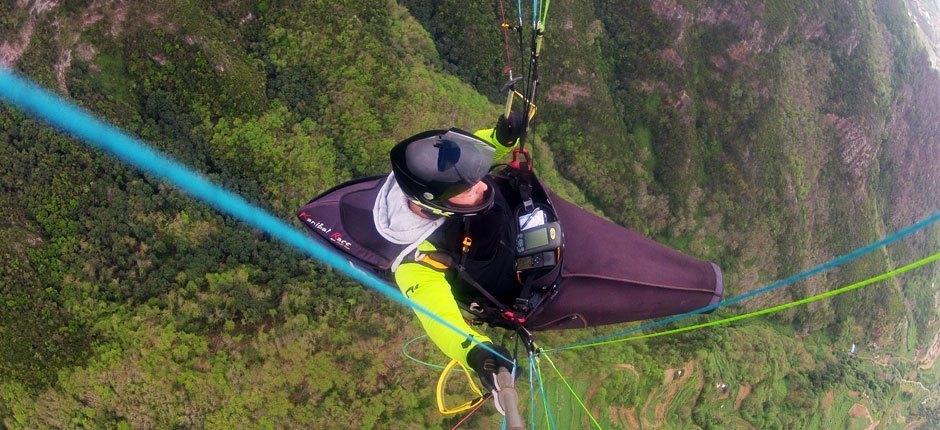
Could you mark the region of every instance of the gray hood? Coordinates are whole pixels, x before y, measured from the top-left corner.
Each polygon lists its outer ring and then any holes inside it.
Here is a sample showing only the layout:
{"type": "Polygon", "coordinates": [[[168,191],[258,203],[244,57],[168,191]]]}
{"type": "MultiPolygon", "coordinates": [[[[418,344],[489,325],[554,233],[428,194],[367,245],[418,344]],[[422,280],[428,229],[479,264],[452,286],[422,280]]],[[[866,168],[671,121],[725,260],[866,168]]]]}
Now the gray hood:
{"type": "Polygon", "coordinates": [[[405,256],[412,252],[422,242],[444,223],[445,219],[441,218],[433,220],[424,218],[414,213],[409,207],[407,198],[397,183],[394,174],[390,174],[378,193],[373,210],[373,215],[375,227],[382,237],[393,243],[401,245],[410,245],[392,262],[391,271],[395,271],[405,256]]]}

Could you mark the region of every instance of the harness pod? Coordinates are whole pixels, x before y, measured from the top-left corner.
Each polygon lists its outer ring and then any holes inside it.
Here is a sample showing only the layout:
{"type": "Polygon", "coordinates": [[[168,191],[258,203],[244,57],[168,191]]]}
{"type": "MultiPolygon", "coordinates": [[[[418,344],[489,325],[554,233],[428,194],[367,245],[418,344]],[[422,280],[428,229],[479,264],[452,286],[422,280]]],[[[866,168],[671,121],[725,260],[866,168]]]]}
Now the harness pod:
{"type": "MultiPolygon", "coordinates": [[[[387,240],[378,232],[373,221],[373,210],[375,202],[388,176],[383,175],[357,179],[340,184],[318,195],[297,211],[297,216],[315,239],[332,247],[347,256],[358,267],[369,271],[390,282],[394,262],[402,260],[402,254],[412,248],[412,244],[396,244],[387,240]]],[[[437,252],[419,253],[414,257],[415,261],[438,270],[446,270],[454,264],[447,254],[437,252]]]]}
{"type": "MultiPolygon", "coordinates": [[[[342,183],[320,194],[297,211],[297,216],[315,239],[330,246],[348,256],[355,265],[391,281],[391,271],[396,261],[401,261],[404,254],[414,247],[409,244],[397,244],[387,241],[378,231],[373,222],[373,207],[388,176],[374,176],[342,183]]],[[[466,254],[460,252],[459,238],[455,236],[453,241],[455,246],[450,252],[444,250],[414,254],[414,261],[441,271],[453,268],[464,282],[489,299],[476,299],[467,309],[483,321],[496,325],[511,326],[524,324],[526,318],[545,298],[559,275],[561,255],[560,249],[552,251],[555,263],[516,270],[513,282],[517,283],[519,293],[513,294],[515,300],[504,305],[490,295],[473,278],[484,279],[482,268],[476,267],[466,254]]],[[[518,217],[522,212],[536,208],[544,211],[546,223],[557,221],[544,188],[531,174],[521,174],[507,169],[492,176],[493,184],[504,190],[512,216],[518,217]]],[[[464,236],[465,241],[472,240],[464,236]]]]}
{"type": "MultiPolygon", "coordinates": [[[[494,181],[507,185],[507,181],[520,180],[515,185],[531,185],[530,196],[534,206],[541,204],[552,210],[546,221],[557,221],[564,227],[564,244],[558,251],[556,265],[529,270],[516,271],[521,292],[515,302],[503,305],[482,300],[463,304],[480,319],[493,325],[514,328],[521,326],[533,331],[589,327],[655,318],[682,313],[716,303],[723,295],[722,271],[716,264],[691,257],[595,215],[550,192],[535,178],[513,178],[514,172],[502,171],[494,175],[494,181]]],[[[389,280],[392,266],[409,246],[390,243],[379,234],[371,220],[374,203],[386,177],[371,177],[344,183],[318,196],[298,211],[297,215],[315,238],[348,255],[356,265],[389,280]]],[[[444,253],[430,253],[418,257],[417,261],[440,270],[464,267],[444,253]]],[[[520,186],[519,196],[506,196],[511,207],[525,209],[525,188],[520,186]]],[[[459,274],[465,280],[474,276],[472,271],[459,274]]],[[[451,257],[463,257],[460,252],[453,252],[451,257]]],[[[453,244],[460,251],[459,238],[453,244]]]]}
{"type": "Polygon", "coordinates": [[[315,239],[327,244],[346,255],[359,267],[370,271],[383,279],[391,280],[391,268],[394,262],[409,246],[395,244],[384,239],[375,227],[374,222],[362,222],[373,219],[373,207],[378,194],[387,178],[385,175],[363,178],[346,182],[331,188],[313,199],[297,211],[297,216],[315,239]]]}
{"type": "Polygon", "coordinates": [[[525,202],[531,197],[532,205],[546,204],[549,214],[547,222],[557,221],[564,229],[564,242],[557,250],[556,265],[537,270],[517,272],[522,289],[509,315],[481,315],[492,324],[512,328],[513,324],[521,325],[531,331],[583,328],[663,317],[682,313],[717,303],[723,296],[723,273],[718,265],[689,256],[585,210],[552,193],[531,173],[514,169],[506,169],[494,176],[499,181],[515,181],[519,196],[516,213],[529,210],[525,202]]]}
{"type": "Polygon", "coordinates": [[[717,303],[723,296],[723,273],[717,264],[691,257],[585,210],[550,193],[560,223],[564,226],[566,235],[565,254],[557,290],[527,321],[526,328],[535,331],[591,327],[609,324],[650,319],[679,314],[717,303]]]}

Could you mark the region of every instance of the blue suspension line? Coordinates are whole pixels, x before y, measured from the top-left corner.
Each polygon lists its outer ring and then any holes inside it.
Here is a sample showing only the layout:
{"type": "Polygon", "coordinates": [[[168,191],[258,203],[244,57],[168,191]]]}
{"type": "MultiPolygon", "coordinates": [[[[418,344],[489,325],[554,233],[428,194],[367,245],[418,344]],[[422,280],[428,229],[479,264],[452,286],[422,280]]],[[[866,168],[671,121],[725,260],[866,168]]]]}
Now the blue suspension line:
{"type": "Polygon", "coordinates": [[[925,218],[907,227],[901,229],[875,242],[796,274],[784,279],[776,281],[761,288],[747,292],[711,305],[659,320],[653,321],[610,334],[604,335],[552,349],[545,352],[563,351],[574,347],[626,336],[643,331],[664,326],[690,317],[744,301],[757,296],[762,295],[792,284],[820,273],[843,265],[900,240],[928,227],[940,220],[940,212],[935,212],[925,218]]]}
{"type": "Polygon", "coordinates": [[[175,185],[192,196],[213,206],[220,211],[262,231],[343,273],[362,284],[373,289],[392,300],[423,314],[473,343],[508,361],[512,361],[421,305],[401,294],[399,290],[371,274],[358,268],[340,254],[313,240],[281,220],[269,214],[264,210],[247,202],[241,197],[215,184],[176,161],[139,140],[96,118],[82,109],[14,74],[10,69],[0,68],[0,98],[80,140],[152,175],[175,185]]]}
{"type": "Polygon", "coordinates": [[[528,417],[529,429],[535,429],[535,408],[536,404],[535,399],[536,394],[534,381],[536,377],[535,358],[535,354],[530,353],[528,357],[528,370],[529,394],[528,417]]]}
{"type": "Polygon", "coordinates": [[[538,24],[540,4],[540,0],[533,0],[532,3],[532,24],[533,28],[536,28],[538,24]]]}
{"type": "Polygon", "coordinates": [[[521,28],[523,24],[523,17],[522,0],[517,0],[517,8],[518,26],[521,28]]]}

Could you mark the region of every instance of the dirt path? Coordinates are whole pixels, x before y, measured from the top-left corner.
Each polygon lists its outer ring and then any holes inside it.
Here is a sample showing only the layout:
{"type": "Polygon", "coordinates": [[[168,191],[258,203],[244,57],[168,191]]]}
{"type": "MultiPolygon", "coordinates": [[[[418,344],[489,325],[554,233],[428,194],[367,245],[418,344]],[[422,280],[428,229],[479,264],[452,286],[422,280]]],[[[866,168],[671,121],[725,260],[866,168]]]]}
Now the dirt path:
{"type": "Polygon", "coordinates": [[[865,430],[874,430],[878,425],[881,421],[875,421],[867,407],[860,403],[856,403],[850,408],[849,415],[853,418],[857,418],[864,417],[868,419],[869,425],[865,430]]]}
{"type": "Polygon", "coordinates": [[[641,427],[636,412],[636,408],[631,408],[612,406],[608,407],[609,414],[614,423],[621,423],[623,427],[629,430],[639,430],[641,427]]]}
{"type": "Polygon", "coordinates": [[[821,408],[827,412],[832,407],[834,400],[834,391],[830,390],[825,393],[825,394],[821,402],[821,408]]]}
{"type": "Polygon", "coordinates": [[[615,368],[622,370],[627,370],[631,372],[634,376],[636,378],[639,380],[640,376],[638,372],[635,367],[631,364],[626,363],[623,363],[615,365],[615,368]]]}
{"type": "MultiPolygon", "coordinates": [[[[647,410],[650,406],[656,403],[660,397],[659,392],[664,388],[660,387],[656,387],[650,392],[645,403],[639,406],[639,416],[642,428],[656,427],[657,423],[650,422],[647,418],[648,415],[647,410]]],[[[675,373],[677,369],[669,368],[664,370],[664,375],[662,383],[663,386],[667,386],[673,381],[675,373]]]]}
{"type": "Polygon", "coordinates": [[[644,405],[644,409],[649,406],[649,402],[655,402],[654,411],[654,421],[648,424],[652,427],[658,427],[663,425],[666,413],[682,386],[686,384],[696,369],[695,365],[695,361],[689,361],[683,365],[682,371],[682,375],[675,379],[675,369],[667,369],[664,376],[664,391],[660,394],[658,393],[659,389],[653,391],[657,394],[650,396],[647,405],[644,405]]]}
{"type": "Polygon", "coordinates": [[[737,395],[735,399],[734,406],[735,411],[739,410],[744,400],[751,394],[752,386],[748,384],[742,384],[737,395]]]}
{"type": "MultiPolygon", "coordinates": [[[[641,426],[637,416],[636,407],[628,408],[624,406],[620,406],[608,405],[608,414],[611,418],[613,422],[622,424],[623,428],[634,430],[639,430],[641,426]]],[[[633,364],[626,363],[615,364],[614,368],[619,371],[630,371],[638,383],[641,376],[633,364]]],[[[585,398],[587,402],[595,395],[601,384],[596,381],[589,389],[585,398]]],[[[599,417],[599,411],[595,411],[599,417]]]]}
{"type": "Polygon", "coordinates": [[[603,378],[597,378],[591,385],[588,389],[584,397],[584,401],[585,405],[592,406],[591,413],[596,417],[601,416],[600,411],[600,406],[593,401],[596,394],[599,389],[609,374],[605,374],[603,378]]]}
{"type": "MultiPolygon", "coordinates": [[[[596,379],[589,387],[584,397],[585,404],[590,405],[594,405],[592,411],[596,416],[600,416],[600,405],[596,405],[593,399],[599,389],[609,374],[601,378],[596,379]]],[[[614,368],[618,370],[625,370],[631,372],[639,382],[640,375],[636,369],[632,364],[625,363],[615,364],[614,368]]],[[[612,417],[619,411],[624,411],[628,410],[627,408],[609,407],[609,410],[612,417]]],[[[636,413],[634,409],[630,407],[629,411],[632,416],[626,417],[636,421],[636,413]]],[[[633,428],[639,428],[639,423],[633,428]]],[[[614,420],[621,420],[615,417],[614,420]]]]}
{"type": "MultiPolygon", "coordinates": [[[[874,359],[869,359],[872,363],[885,368],[892,368],[901,382],[918,386],[921,389],[926,392],[929,399],[934,393],[921,382],[913,380],[909,380],[904,377],[896,366],[890,364],[890,360],[879,361],[874,359]]],[[[930,362],[930,367],[926,367],[921,366],[921,369],[928,369],[933,366],[933,361],[930,362]]],[[[936,343],[930,348],[933,348],[940,344],[936,343]]],[[[936,353],[931,360],[936,360],[936,353]]],[[[938,340],[940,340],[940,333],[938,333],[938,340]]],[[[940,347],[936,350],[940,353],[940,347]]]]}
{"type": "Polygon", "coordinates": [[[925,353],[923,358],[921,358],[921,363],[919,368],[923,370],[927,370],[932,369],[937,359],[940,354],[940,331],[936,334],[932,344],[925,353]]]}

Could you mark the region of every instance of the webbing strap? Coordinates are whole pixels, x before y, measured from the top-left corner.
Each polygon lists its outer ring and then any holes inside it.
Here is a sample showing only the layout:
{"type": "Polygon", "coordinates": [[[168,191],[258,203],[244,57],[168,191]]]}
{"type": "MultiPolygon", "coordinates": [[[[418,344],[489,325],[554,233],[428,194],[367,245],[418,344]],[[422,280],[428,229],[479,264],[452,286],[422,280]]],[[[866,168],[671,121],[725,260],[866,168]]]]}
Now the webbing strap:
{"type": "Polygon", "coordinates": [[[464,247],[461,254],[460,260],[457,266],[458,275],[463,280],[472,286],[481,294],[495,306],[497,307],[500,313],[510,310],[509,308],[496,298],[466,272],[465,267],[466,260],[468,256],[470,244],[469,227],[468,223],[461,219],[461,221],[464,233],[464,247]]]}
{"type": "Polygon", "coordinates": [[[441,252],[431,252],[427,253],[419,253],[415,261],[436,270],[443,271],[449,269],[452,264],[452,259],[448,258],[441,252]]]}

